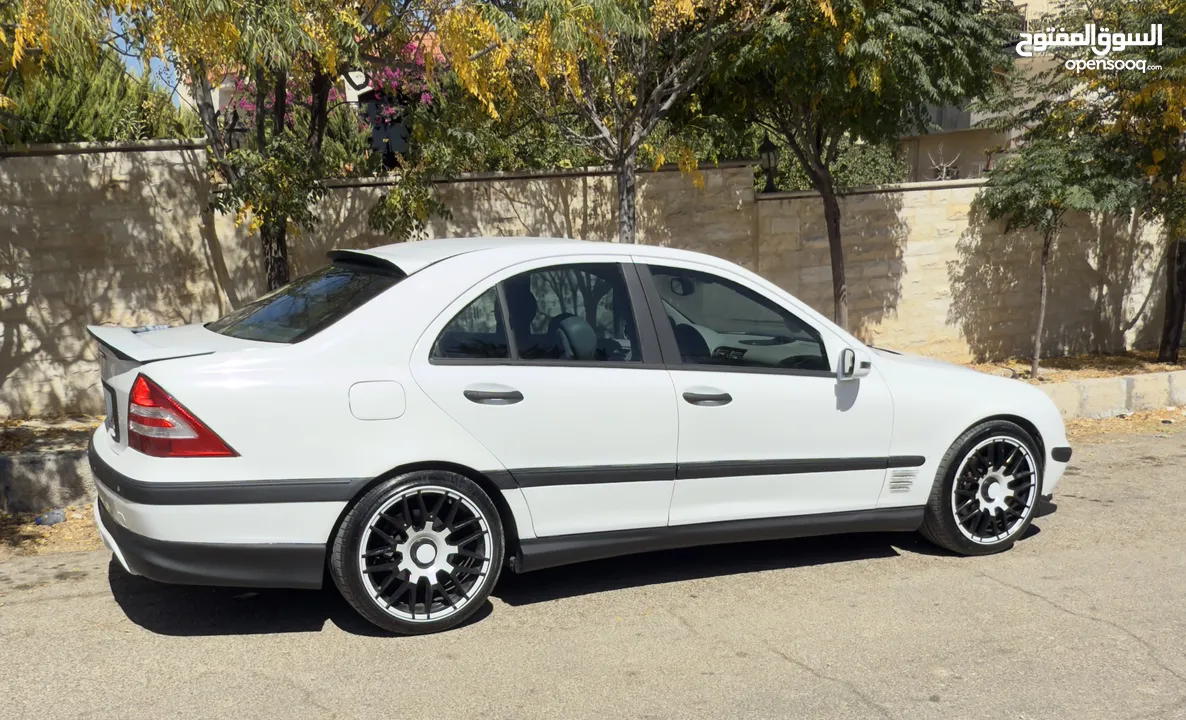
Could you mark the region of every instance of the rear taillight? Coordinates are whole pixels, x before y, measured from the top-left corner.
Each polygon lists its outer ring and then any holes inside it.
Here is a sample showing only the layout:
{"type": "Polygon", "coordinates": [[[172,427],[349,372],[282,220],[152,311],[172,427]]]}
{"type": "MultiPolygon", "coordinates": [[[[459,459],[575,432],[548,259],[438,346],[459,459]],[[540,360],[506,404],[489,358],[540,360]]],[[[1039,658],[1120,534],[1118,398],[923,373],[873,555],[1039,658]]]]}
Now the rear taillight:
{"type": "Polygon", "coordinates": [[[140,374],[134,382],[130,392],[128,415],[128,446],[147,455],[158,457],[229,457],[238,455],[211,430],[157,385],[140,374]]]}

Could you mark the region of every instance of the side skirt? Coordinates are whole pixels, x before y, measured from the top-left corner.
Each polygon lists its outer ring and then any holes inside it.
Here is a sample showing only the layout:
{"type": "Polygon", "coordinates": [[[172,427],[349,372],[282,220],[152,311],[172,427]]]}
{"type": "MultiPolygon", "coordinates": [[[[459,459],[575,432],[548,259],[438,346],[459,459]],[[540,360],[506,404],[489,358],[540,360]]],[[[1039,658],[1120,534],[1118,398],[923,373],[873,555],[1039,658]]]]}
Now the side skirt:
{"type": "Polygon", "coordinates": [[[521,540],[519,553],[512,568],[520,573],[568,564],[623,555],[696,546],[862,532],[909,532],[917,530],[922,525],[924,506],[917,506],[709,523],[547,537],[521,540]]]}

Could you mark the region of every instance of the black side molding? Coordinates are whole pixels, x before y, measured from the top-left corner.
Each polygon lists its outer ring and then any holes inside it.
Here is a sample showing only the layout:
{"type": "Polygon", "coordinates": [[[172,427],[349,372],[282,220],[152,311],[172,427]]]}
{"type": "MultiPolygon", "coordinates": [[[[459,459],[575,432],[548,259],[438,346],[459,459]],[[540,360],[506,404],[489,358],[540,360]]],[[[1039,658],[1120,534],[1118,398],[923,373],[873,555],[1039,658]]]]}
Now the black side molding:
{"type": "Polygon", "coordinates": [[[573,563],[630,554],[695,546],[860,532],[909,532],[917,530],[922,524],[924,507],[918,506],[710,523],[539,538],[520,540],[520,551],[514,562],[515,572],[525,572],[573,563]]]}
{"type": "Polygon", "coordinates": [[[350,501],[371,478],[349,478],[191,482],[143,481],[128,477],[111,467],[98,456],[92,439],[88,449],[88,457],[94,480],[115,494],[131,502],[156,505],[223,504],[289,503],[297,502],[350,501]]]}
{"type": "Polygon", "coordinates": [[[325,561],[325,546],[321,544],[230,544],[171,542],[142,536],[118,524],[100,501],[99,506],[100,520],[131,570],[147,578],[163,583],[218,586],[317,589],[321,588],[325,561]]]}
{"type": "MultiPolygon", "coordinates": [[[[483,473],[501,490],[551,486],[629,482],[669,482],[682,479],[718,478],[875,470],[921,466],[926,462],[923,456],[893,456],[886,457],[802,459],[596,466],[527,468],[483,473]]],[[[185,482],[136,480],[117,471],[99,457],[92,440],[87,451],[94,480],[111,492],[131,502],[154,505],[229,504],[327,502],[349,502],[374,478],[331,478],[185,482]]]]}
{"type": "Polygon", "coordinates": [[[887,457],[805,459],[705,462],[672,464],[656,464],[514,469],[509,472],[521,488],[576,484],[662,481],[689,479],[738,477],[764,475],[839,472],[915,467],[926,464],[923,456],[893,456],[887,457]]]}
{"type": "Polygon", "coordinates": [[[865,470],[879,470],[891,468],[916,467],[925,464],[925,458],[918,456],[895,456],[888,457],[838,458],[737,461],[682,463],[678,466],[677,479],[709,478],[753,476],[758,475],[842,472],[865,470]]]}
{"type": "Polygon", "coordinates": [[[1072,456],[1072,448],[1068,447],[1056,447],[1051,449],[1051,455],[1052,459],[1058,462],[1065,463],[1069,461],[1072,456]]]}
{"type": "Polygon", "coordinates": [[[522,488],[579,484],[600,484],[604,483],[672,481],[676,479],[677,468],[676,464],[648,464],[636,465],[515,469],[511,474],[522,488]]]}

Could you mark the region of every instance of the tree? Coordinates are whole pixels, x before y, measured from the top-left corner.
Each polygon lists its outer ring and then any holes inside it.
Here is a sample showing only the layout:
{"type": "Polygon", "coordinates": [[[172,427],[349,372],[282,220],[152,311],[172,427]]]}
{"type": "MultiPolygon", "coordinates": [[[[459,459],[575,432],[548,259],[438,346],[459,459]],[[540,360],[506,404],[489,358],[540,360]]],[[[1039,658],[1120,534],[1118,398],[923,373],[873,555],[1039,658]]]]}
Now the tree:
{"type": "Polygon", "coordinates": [[[34,77],[51,58],[65,62],[93,57],[96,49],[105,36],[106,27],[102,15],[107,3],[84,0],[12,0],[0,4],[0,126],[14,103],[10,94],[20,79],[34,77]]]}
{"type": "MultiPolygon", "coordinates": [[[[837,192],[856,187],[908,182],[910,172],[909,163],[897,144],[892,142],[876,145],[864,142],[854,142],[847,137],[842,139],[837,150],[835,160],[830,169],[837,192]]],[[[776,187],[781,190],[813,190],[815,186],[791,149],[780,145],[779,166],[776,172],[776,187]]]]}
{"type": "Polygon", "coordinates": [[[1101,160],[1104,155],[1100,141],[1088,135],[1079,134],[1062,138],[1036,138],[1022,145],[1019,151],[993,169],[976,202],[981,204],[989,220],[1004,220],[1006,233],[1034,230],[1041,239],[1039,298],[1031,366],[1031,378],[1038,378],[1048,291],[1048,266],[1057,236],[1065,226],[1065,216],[1068,211],[1126,216],[1130,212],[1142,188],[1105,165],[1101,160]]]}
{"type": "MultiPolygon", "coordinates": [[[[709,58],[722,44],[747,32],[768,8],[771,0],[592,0],[580,3],[563,0],[525,0],[513,3],[468,1],[442,19],[442,46],[461,83],[483,102],[493,116],[510,107],[560,131],[571,142],[586,147],[593,156],[610,165],[616,176],[619,241],[636,242],[636,173],[640,150],[653,136],[677,102],[695,88],[707,73],[709,58]]],[[[683,150],[681,166],[694,166],[690,150],[683,150]]]]}
{"type": "Polygon", "coordinates": [[[156,86],[147,73],[138,78],[130,75],[118,56],[107,50],[96,58],[55,58],[39,73],[18,79],[9,90],[10,104],[5,128],[0,128],[0,144],[14,144],[119,141],[193,137],[199,133],[196,117],[175,107],[168,92],[156,86]]]}
{"type": "Polygon", "coordinates": [[[1001,49],[1006,37],[999,7],[987,4],[982,11],[966,0],[793,0],[779,4],[748,42],[734,42],[723,54],[704,93],[706,106],[742,125],[754,122],[777,137],[798,162],[811,185],[821,195],[829,241],[834,297],[834,321],[848,328],[848,306],[836,172],[845,144],[862,141],[872,146],[886,146],[908,132],[926,130],[928,104],[956,104],[986,93],[996,75],[1012,61],[1001,49]]]}
{"type": "Polygon", "coordinates": [[[1177,363],[1186,321],[1186,91],[1186,13],[1180,0],[1134,0],[1125,3],[1065,5],[1058,14],[1043,19],[1043,26],[1081,27],[1086,23],[1140,33],[1154,24],[1161,24],[1163,45],[1126,47],[1101,58],[1090,48],[1074,46],[1052,50],[1055,62],[997,103],[1016,108],[1002,122],[1022,131],[1025,142],[1038,138],[1062,139],[1076,135],[1092,135],[1097,145],[1097,159],[1120,179],[1140,184],[1144,190],[1134,199],[1138,213],[1162,225],[1166,241],[1165,311],[1158,356],[1160,362],[1177,363]]]}
{"type": "Polygon", "coordinates": [[[1117,55],[1117,59],[1146,62],[1146,66],[1161,66],[1155,71],[1141,67],[1119,71],[1091,70],[1085,73],[1086,85],[1083,103],[1065,101],[1062,106],[1073,112],[1086,110],[1076,123],[1106,137],[1113,152],[1136,160],[1137,169],[1147,182],[1141,209],[1146,216],[1161,221],[1166,237],[1166,305],[1157,361],[1177,364],[1186,322],[1186,90],[1186,6],[1171,0],[1141,0],[1088,10],[1087,17],[1098,23],[1111,23],[1113,27],[1140,28],[1155,24],[1163,25],[1162,35],[1169,43],[1149,50],[1131,48],[1117,55]]]}
{"type": "MultiPolygon", "coordinates": [[[[394,68],[423,73],[432,56],[425,49],[435,20],[446,7],[431,0],[365,0],[361,3],[333,0],[127,0],[124,41],[175,65],[190,84],[215,173],[225,185],[218,195],[218,207],[251,217],[260,234],[267,289],[277,288],[288,281],[287,236],[291,228],[309,227],[317,221],[316,203],[326,193],[322,180],[355,172],[362,163],[335,153],[325,144],[329,129],[343,126],[341,104],[334,99],[335,87],[345,72],[361,68],[369,72],[394,68]],[[211,84],[229,76],[245,81],[241,86],[250,96],[251,111],[223,113],[211,101],[211,84]]],[[[405,164],[400,179],[370,218],[384,230],[406,234],[417,230],[438,206],[428,184],[431,174],[405,164]]]]}
{"type": "Polygon", "coordinates": [[[454,72],[437,72],[434,77],[434,102],[416,106],[408,117],[413,130],[411,141],[432,159],[432,164],[444,177],[466,172],[507,171],[530,169],[544,170],[595,165],[599,160],[584,146],[574,143],[556,126],[538,122],[534,113],[520,104],[507,104],[502,107],[497,117],[491,116],[485,105],[461,85],[454,72]]]}

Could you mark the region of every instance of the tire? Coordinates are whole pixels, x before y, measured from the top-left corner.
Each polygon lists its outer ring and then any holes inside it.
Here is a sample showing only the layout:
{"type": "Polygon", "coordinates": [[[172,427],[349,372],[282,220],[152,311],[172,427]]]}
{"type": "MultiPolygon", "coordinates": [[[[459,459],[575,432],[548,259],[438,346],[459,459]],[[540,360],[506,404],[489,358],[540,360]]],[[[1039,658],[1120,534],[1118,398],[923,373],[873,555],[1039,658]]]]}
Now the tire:
{"type": "Polygon", "coordinates": [[[934,485],[926,507],[921,532],[932,543],[960,555],[985,555],[1008,550],[1029,528],[1040,498],[1041,482],[1040,458],[1035,441],[1024,429],[1012,422],[1000,420],[986,422],[972,428],[959,437],[941,460],[934,485]]]}
{"type": "Polygon", "coordinates": [[[352,607],[371,623],[394,633],[410,635],[446,631],[464,622],[485,603],[500,574],[504,555],[503,529],[497,510],[488,495],[470,479],[454,473],[430,470],[410,472],[380,483],[358,500],[345,516],[330,551],[330,573],[341,594],[352,607]]]}

